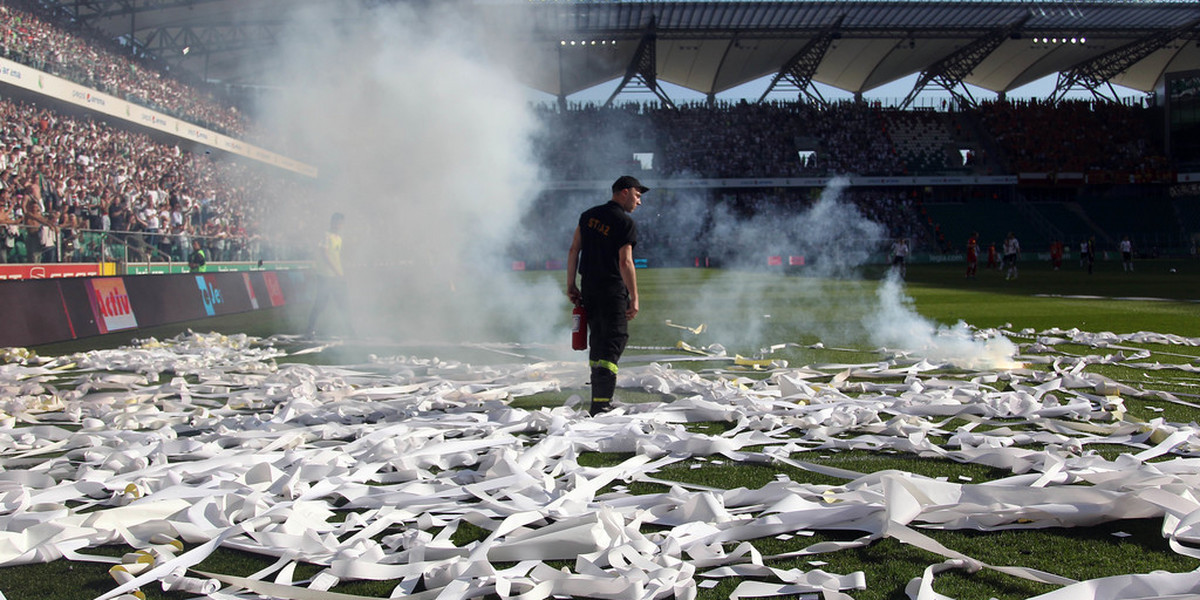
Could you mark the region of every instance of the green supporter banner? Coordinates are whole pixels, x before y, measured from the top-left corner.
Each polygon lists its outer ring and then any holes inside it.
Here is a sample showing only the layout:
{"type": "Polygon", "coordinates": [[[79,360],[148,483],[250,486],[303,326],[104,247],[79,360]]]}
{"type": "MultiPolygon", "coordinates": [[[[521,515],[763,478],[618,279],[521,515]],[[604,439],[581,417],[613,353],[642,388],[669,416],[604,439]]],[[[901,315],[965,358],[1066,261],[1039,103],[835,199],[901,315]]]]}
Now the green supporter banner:
{"type": "MultiPolygon", "coordinates": [[[[208,273],[225,272],[242,272],[268,270],[290,270],[311,268],[311,261],[265,261],[261,263],[255,262],[208,262],[204,272],[208,273]]],[[[153,262],[149,263],[125,263],[124,268],[124,274],[133,275],[182,274],[191,272],[187,264],[183,262],[168,263],[153,262]]]]}

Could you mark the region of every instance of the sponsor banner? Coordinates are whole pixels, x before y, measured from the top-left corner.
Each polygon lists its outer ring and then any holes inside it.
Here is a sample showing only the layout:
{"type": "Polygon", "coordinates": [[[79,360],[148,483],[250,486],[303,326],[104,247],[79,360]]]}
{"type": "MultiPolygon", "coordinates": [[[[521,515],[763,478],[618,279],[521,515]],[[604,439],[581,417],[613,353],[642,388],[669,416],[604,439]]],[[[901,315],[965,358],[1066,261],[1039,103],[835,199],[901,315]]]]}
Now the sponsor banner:
{"type": "Polygon", "coordinates": [[[782,266],[783,262],[782,256],[767,256],[767,264],[770,266],[782,266]]]}
{"type": "Polygon", "coordinates": [[[241,273],[205,273],[207,274],[171,275],[144,277],[124,277],[137,312],[139,325],[144,327],[203,318],[253,310],[249,296],[246,292],[241,273]]]}
{"type": "Polygon", "coordinates": [[[310,271],[288,271],[281,274],[284,275],[278,279],[285,298],[294,303],[298,301],[312,301],[315,297],[315,290],[310,288],[308,284],[313,276],[310,271]]]}
{"type": "Polygon", "coordinates": [[[310,177],[317,177],[317,168],[243,142],[226,137],[176,118],[163,114],[140,105],[105,94],[67,80],[0,57],[0,83],[6,83],[36,93],[90,109],[96,112],[163,132],[207,146],[220,149],[310,177]]]}
{"type": "Polygon", "coordinates": [[[246,312],[269,307],[258,298],[270,298],[271,306],[282,306],[285,296],[304,297],[308,286],[304,271],[292,270],[280,277],[277,272],[224,273],[197,275],[130,276],[89,278],[85,277],[14,281],[0,281],[0,306],[4,306],[4,314],[0,316],[0,347],[36,345],[103,334],[127,332],[142,328],[205,318],[209,316],[246,312]]]}
{"type": "Polygon", "coordinates": [[[546,270],[559,270],[564,268],[564,263],[560,260],[547,260],[545,265],[546,270]]]}
{"type": "Polygon", "coordinates": [[[260,272],[246,273],[245,283],[249,286],[248,291],[252,292],[251,303],[255,309],[272,307],[270,295],[271,293],[266,282],[266,273],[260,272]]]}
{"type": "Polygon", "coordinates": [[[129,295],[126,289],[123,277],[90,279],[86,281],[91,307],[99,333],[103,334],[128,329],[136,328],[138,324],[129,295]]]}
{"type": "Polygon", "coordinates": [[[526,261],[514,261],[512,264],[512,271],[526,271],[526,261]]]}
{"type": "Polygon", "coordinates": [[[195,277],[205,311],[208,316],[216,316],[218,307],[224,309],[225,300],[224,295],[219,285],[217,284],[216,277],[212,275],[196,275],[195,277]]]}
{"type": "Polygon", "coordinates": [[[74,327],[64,308],[63,286],[65,280],[44,280],[40,281],[0,281],[0,306],[4,307],[0,318],[0,347],[35,345],[46,341],[68,339],[74,336],[74,327]]]}
{"type": "Polygon", "coordinates": [[[788,256],[788,266],[805,266],[806,262],[805,256],[788,256]]]}
{"type": "MultiPolygon", "coordinates": [[[[65,339],[83,338],[100,334],[101,320],[97,318],[92,306],[93,299],[92,288],[88,284],[89,279],[85,278],[52,280],[58,284],[65,316],[70,330],[70,337],[65,339]]],[[[26,286],[34,282],[25,282],[26,286]]]]}
{"type": "Polygon", "coordinates": [[[0,279],[9,280],[36,279],[50,279],[72,277],[94,277],[112,273],[106,273],[103,265],[96,263],[53,263],[49,264],[0,264],[0,279]]]}
{"type": "Polygon", "coordinates": [[[264,282],[266,285],[269,300],[272,307],[277,307],[285,305],[285,296],[276,273],[272,272],[265,272],[263,275],[264,282]]]}
{"type": "Polygon", "coordinates": [[[165,275],[152,277],[142,276],[125,276],[124,279],[138,317],[139,326],[148,327],[169,323],[204,318],[206,315],[193,276],[188,275],[176,276],[165,275]]]}
{"type": "Polygon", "coordinates": [[[957,262],[966,262],[965,254],[923,254],[913,254],[911,262],[948,263],[957,262]]]}
{"type": "Polygon", "coordinates": [[[201,294],[201,298],[205,311],[208,316],[215,316],[215,304],[221,303],[221,295],[219,290],[213,290],[209,281],[202,275],[196,275],[195,279],[201,294]]]}
{"type": "Polygon", "coordinates": [[[251,303],[252,308],[255,310],[259,310],[259,305],[255,291],[251,282],[250,274],[246,273],[242,274],[244,284],[251,303]]]}

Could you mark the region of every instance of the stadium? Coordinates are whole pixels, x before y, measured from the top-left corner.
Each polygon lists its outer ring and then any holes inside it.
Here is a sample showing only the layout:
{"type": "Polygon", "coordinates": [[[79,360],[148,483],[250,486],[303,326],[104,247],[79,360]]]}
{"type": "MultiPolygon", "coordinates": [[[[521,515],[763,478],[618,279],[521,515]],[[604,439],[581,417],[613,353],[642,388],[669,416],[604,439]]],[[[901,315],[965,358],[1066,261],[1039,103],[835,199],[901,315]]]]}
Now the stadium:
{"type": "Polygon", "coordinates": [[[1200,184],[1200,11],[1193,2],[968,1],[130,0],[0,0],[0,324],[0,599],[700,598],[1170,598],[1200,596],[1199,412],[1200,184]],[[626,210],[637,225],[626,287],[640,300],[615,377],[612,411],[588,414],[599,360],[572,349],[573,230],[612,194],[647,188],[626,210]]]}

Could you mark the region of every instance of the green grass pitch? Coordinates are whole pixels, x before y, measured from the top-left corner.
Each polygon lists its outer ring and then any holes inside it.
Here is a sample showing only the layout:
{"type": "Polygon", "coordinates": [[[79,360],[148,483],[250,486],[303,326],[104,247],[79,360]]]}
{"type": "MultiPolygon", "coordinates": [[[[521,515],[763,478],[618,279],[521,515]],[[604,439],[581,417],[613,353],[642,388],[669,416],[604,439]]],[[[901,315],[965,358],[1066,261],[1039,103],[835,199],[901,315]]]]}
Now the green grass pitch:
{"type": "MultiPolygon", "coordinates": [[[[639,356],[672,354],[674,367],[691,367],[712,377],[761,378],[764,374],[751,368],[714,370],[712,363],[689,362],[695,355],[675,349],[680,341],[696,347],[719,343],[730,355],[785,360],[793,367],[812,364],[868,362],[880,358],[862,326],[883,267],[867,267],[855,279],[819,280],[802,271],[728,271],[693,269],[651,269],[638,271],[642,312],[632,324],[628,361],[636,362],[639,356]],[[706,326],[700,334],[667,325],[667,321],[685,327],[706,326]]],[[[1139,261],[1133,274],[1122,271],[1119,263],[1100,263],[1092,276],[1071,264],[1056,272],[1043,262],[1026,261],[1016,281],[982,268],[977,279],[965,279],[960,264],[911,264],[904,289],[917,313],[934,323],[949,325],[961,320],[974,327],[1040,331],[1053,328],[1122,333],[1148,331],[1200,338],[1200,260],[1139,261]]],[[[1077,579],[1159,570],[1184,573],[1200,567],[1200,561],[1173,552],[1160,532],[1161,520],[1141,519],[1070,529],[1013,530],[1004,532],[930,531],[926,533],[944,545],[993,565],[1022,565],[1077,579]]],[[[940,557],[889,538],[859,549],[768,562],[774,568],[810,570],[815,557],[826,563],[819,568],[832,573],[865,572],[868,589],[850,593],[860,599],[902,598],[907,583],[940,557]]],[[[59,560],[49,563],[0,568],[0,593],[9,600],[61,600],[96,597],[115,586],[104,565],[59,560]]],[[[42,346],[33,350],[46,357],[124,345],[134,338],[168,338],[188,329],[264,336],[292,332],[306,305],[42,346]]],[[[865,473],[894,470],[980,482],[1011,475],[1001,469],[912,454],[855,450],[807,457],[802,460],[865,473]]],[[[730,489],[763,487],[783,473],[794,481],[836,486],[836,478],[783,465],[725,463],[692,468],[686,461],[657,474],[658,479],[730,489]]],[[[937,577],[937,591],[954,598],[1024,598],[1052,591],[1057,588],[984,570],[974,574],[953,570],[937,577]]],[[[1196,376],[1141,371],[1120,365],[1087,367],[1122,382],[1153,377],[1182,398],[1200,403],[1196,376]]],[[[393,346],[349,342],[328,351],[283,360],[345,365],[394,350],[393,346]]],[[[268,566],[274,560],[234,550],[220,550],[197,569],[243,576],[268,566]]],[[[802,539],[763,538],[753,542],[764,555],[788,553],[817,542],[854,539],[855,532],[818,531],[802,539]]],[[[1157,413],[1139,399],[1125,398],[1129,418],[1146,421],[1159,417],[1178,424],[1200,421],[1200,411],[1177,404],[1157,413]]],[[[444,357],[475,362],[512,360],[470,347],[404,348],[405,353],[443,353],[444,357]]],[[[587,396],[584,388],[509,399],[513,405],[529,409],[560,405],[572,395],[587,396]]],[[[394,582],[343,582],[331,591],[386,598],[394,582]]],[[[1200,347],[1175,345],[1148,360],[1200,365],[1200,347]]],[[[626,402],[669,401],[673,398],[637,389],[620,389],[617,396],[626,402]]],[[[609,466],[625,460],[628,455],[592,453],[579,458],[582,465],[609,466]]],[[[698,593],[705,600],[728,597],[738,580],[732,577],[698,593]]],[[[457,545],[483,539],[489,532],[465,526],[454,535],[457,545]]],[[[689,429],[719,435],[730,426],[729,422],[689,423],[689,429]]],[[[660,482],[634,482],[631,493],[656,493],[666,489],[660,482]]],[[[147,598],[188,598],[192,595],[145,588],[147,598]]],[[[555,360],[584,360],[583,354],[545,350],[555,360]]],[[[562,272],[529,272],[519,277],[562,279],[562,272]]],[[[107,547],[90,551],[120,556],[129,547],[107,547]]],[[[1116,447],[1095,449],[1111,458],[1125,450],[1116,447]]],[[[562,318],[564,345],[567,337],[565,309],[562,318]]],[[[1062,345],[1059,351],[1085,350],[1062,345]]],[[[0,447],[0,461],[10,454],[0,447]]]]}

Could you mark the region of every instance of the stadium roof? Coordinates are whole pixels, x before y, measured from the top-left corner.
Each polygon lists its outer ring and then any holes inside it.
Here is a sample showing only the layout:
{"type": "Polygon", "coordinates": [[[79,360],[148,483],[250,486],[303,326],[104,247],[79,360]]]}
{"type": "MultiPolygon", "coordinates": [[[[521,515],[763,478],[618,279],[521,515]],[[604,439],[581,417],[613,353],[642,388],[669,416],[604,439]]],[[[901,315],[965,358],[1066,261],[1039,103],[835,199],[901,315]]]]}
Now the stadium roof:
{"type": "MultiPolygon", "coordinates": [[[[869,0],[810,2],[723,1],[433,0],[335,0],[367,9],[347,13],[368,16],[370,9],[397,3],[425,6],[458,5],[464,18],[508,25],[488,30],[513,32],[523,46],[518,71],[530,87],[562,98],[612,80],[622,81],[618,91],[640,88],[658,93],[664,81],[710,96],[771,75],[773,90],[819,95],[814,82],[859,94],[917,73],[920,88],[934,86],[969,96],[966,84],[1001,94],[1059,72],[1058,93],[1081,88],[1106,96],[1114,84],[1150,93],[1161,84],[1165,73],[1200,69],[1200,1],[965,1],[869,0]]],[[[117,39],[130,39],[174,65],[206,79],[236,85],[273,85],[269,58],[289,14],[304,3],[299,0],[41,0],[117,39]]]]}

